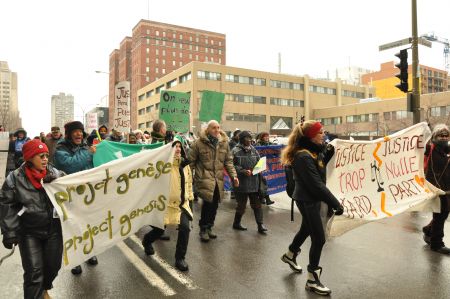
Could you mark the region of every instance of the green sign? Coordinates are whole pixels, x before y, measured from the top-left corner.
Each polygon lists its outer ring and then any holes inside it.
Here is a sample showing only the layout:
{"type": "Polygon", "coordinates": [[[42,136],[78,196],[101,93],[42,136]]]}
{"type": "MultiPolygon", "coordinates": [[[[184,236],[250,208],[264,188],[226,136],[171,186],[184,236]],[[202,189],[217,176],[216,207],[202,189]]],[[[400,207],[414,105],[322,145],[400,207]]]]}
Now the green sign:
{"type": "Polygon", "coordinates": [[[162,91],[161,93],[159,111],[160,111],[159,116],[161,120],[164,120],[167,126],[167,130],[178,132],[189,132],[190,101],[190,96],[188,93],[184,93],[171,91],[162,91]]]}
{"type": "Polygon", "coordinates": [[[206,122],[211,120],[215,120],[219,122],[221,121],[222,114],[225,94],[223,93],[211,91],[203,91],[202,95],[200,112],[199,115],[199,120],[206,122]]]}

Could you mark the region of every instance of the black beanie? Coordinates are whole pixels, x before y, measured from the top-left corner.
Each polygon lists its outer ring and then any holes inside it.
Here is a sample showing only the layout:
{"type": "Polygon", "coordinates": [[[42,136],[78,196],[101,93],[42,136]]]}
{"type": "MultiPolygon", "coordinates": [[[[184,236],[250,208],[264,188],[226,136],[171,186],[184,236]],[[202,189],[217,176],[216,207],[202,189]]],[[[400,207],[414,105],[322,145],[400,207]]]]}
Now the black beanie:
{"type": "Polygon", "coordinates": [[[65,137],[69,139],[72,132],[73,131],[78,129],[82,130],[83,134],[84,137],[88,136],[84,130],[84,125],[79,121],[71,121],[73,122],[69,122],[64,125],[65,133],[65,137]]]}
{"type": "Polygon", "coordinates": [[[247,131],[243,131],[239,133],[239,141],[242,145],[243,144],[244,138],[248,137],[251,138],[252,138],[251,134],[247,131]]]}

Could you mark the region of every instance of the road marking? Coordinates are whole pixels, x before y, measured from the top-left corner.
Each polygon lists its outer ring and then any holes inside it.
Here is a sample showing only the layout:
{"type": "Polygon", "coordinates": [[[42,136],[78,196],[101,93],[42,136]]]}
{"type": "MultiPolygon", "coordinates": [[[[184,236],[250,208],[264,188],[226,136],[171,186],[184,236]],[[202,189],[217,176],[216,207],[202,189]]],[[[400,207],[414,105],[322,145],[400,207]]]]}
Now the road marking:
{"type": "Polygon", "coordinates": [[[149,283],[153,286],[157,288],[166,296],[172,296],[176,294],[176,293],[170,286],[166,284],[164,280],[159,276],[144,263],[125,243],[122,242],[117,244],[117,246],[122,252],[133,264],[149,283]]]}
{"type": "MultiPolygon", "coordinates": [[[[151,257],[159,264],[159,265],[169,273],[172,277],[178,281],[187,288],[187,289],[192,290],[198,289],[198,286],[186,275],[182,273],[177,270],[163,259],[156,253],[151,257]]],[[[144,250],[143,246],[140,241],[139,238],[134,235],[133,235],[128,238],[132,241],[137,245],[144,250]]]]}

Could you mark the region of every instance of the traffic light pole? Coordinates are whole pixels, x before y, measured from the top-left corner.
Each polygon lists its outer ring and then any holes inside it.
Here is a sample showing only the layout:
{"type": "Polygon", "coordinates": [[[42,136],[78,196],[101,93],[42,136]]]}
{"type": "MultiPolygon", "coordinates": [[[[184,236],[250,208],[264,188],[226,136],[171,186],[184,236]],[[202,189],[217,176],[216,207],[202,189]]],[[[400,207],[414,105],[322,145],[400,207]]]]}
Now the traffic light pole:
{"type": "Polygon", "coordinates": [[[412,0],[412,46],[411,44],[412,52],[412,82],[413,86],[412,93],[412,104],[413,120],[413,124],[417,124],[421,121],[420,116],[420,73],[418,69],[419,68],[418,41],[417,15],[417,0],[412,0]]]}

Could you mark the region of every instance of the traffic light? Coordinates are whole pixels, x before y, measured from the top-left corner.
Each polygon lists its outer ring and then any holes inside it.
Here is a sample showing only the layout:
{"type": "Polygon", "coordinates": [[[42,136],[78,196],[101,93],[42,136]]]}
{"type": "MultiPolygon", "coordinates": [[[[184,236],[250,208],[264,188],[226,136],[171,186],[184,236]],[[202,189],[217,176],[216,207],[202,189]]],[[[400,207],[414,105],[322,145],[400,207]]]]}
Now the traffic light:
{"type": "Polygon", "coordinates": [[[408,92],[408,54],[407,49],[403,49],[398,53],[394,55],[399,58],[400,62],[394,65],[400,69],[400,73],[395,76],[400,79],[400,83],[396,85],[397,88],[406,93],[408,92]]]}

